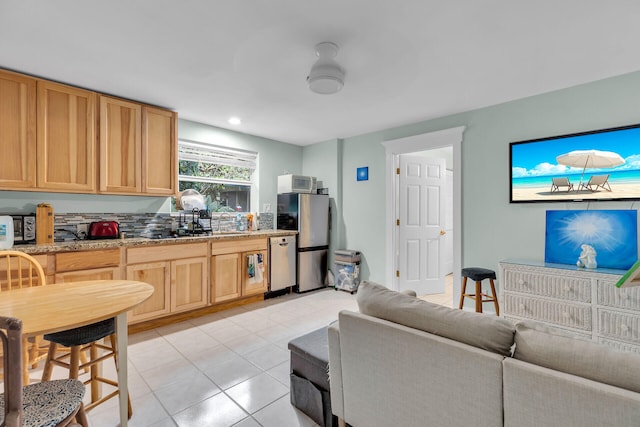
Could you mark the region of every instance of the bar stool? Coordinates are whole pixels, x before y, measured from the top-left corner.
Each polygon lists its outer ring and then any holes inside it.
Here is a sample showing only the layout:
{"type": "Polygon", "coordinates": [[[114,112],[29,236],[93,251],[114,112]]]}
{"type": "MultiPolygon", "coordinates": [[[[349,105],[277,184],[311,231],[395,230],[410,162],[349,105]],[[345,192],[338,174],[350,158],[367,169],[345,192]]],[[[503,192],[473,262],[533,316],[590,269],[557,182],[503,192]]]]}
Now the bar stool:
{"type": "MultiPolygon", "coordinates": [[[[88,411],[97,405],[119,394],[118,382],[99,376],[98,364],[108,358],[113,358],[118,370],[118,361],[116,357],[116,344],[115,319],[111,318],[97,323],[65,331],[44,335],[44,339],[50,341],[48,354],[42,376],[42,381],[50,381],[54,364],[69,369],[69,378],[78,379],[79,371],[90,367],[90,376],[84,385],[91,384],[91,403],[84,408],[88,411]],[[100,397],[99,383],[110,385],[116,389],[106,396],[100,397]],[[89,349],[89,361],[80,364],[81,353],[89,349]],[[58,345],[70,348],[69,351],[58,355],[58,345]],[[98,341],[109,336],[109,346],[98,341]],[[106,351],[102,354],[98,354],[100,350],[106,351]]],[[[129,395],[128,408],[128,417],[131,418],[132,411],[131,403],[129,395]]]]}
{"type": "Polygon", "coordinates": [[[479,313],[483,313],[483,308],[482,304],[485,302],[493,302],[495,307],[496,313],[499,317],[499,307],[494,282],[496,278],[495,271],[488,269],[476,267],[472,267],[470,268],[463,268],[461,271],[461,276],[463,277],[461,294],[460,298],[459,309],[463,308],[465,297],[475,300],[475,311],[479,313]],[[467,278],[469,278],[475,282],[475,294],[470,294],[466,293],[467,278]],[[489,278],[491,290],[491,296],[482,292],[482,281],[489,278]]]}

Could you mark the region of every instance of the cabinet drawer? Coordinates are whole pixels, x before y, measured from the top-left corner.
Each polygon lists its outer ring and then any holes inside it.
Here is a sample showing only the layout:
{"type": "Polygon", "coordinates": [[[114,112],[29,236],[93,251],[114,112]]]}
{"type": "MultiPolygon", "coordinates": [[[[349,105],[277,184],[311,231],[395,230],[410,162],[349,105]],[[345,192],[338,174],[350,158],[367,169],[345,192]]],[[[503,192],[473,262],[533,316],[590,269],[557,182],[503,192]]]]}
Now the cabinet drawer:
{"type": "Polygon", "coordinates": [[[109,249],[108,250],[86,251],[62,253],[56,255],[56,272],[61,272],[81,270],[105,267],[116,266],[120,266],[120,249],[109,249]]]}
{"type": "Polygon", "coordinates": [[[611,340],[607,338],[601,336],[597,338],[599,343],[604,344],[622,351],[631,352],[640,354],[640,345],[635,345],[614,340],[611,340]]]}
{"type": "Polygon", "coordinates": [[[599,334],[605,337],[632,343],[640,344],[640,316],[636,314],[632,314],[599,308],[598,311],[598,330],[599,334]]]}
{"type": "Polygon", "coordinates": [[[184,244],[175,244],[163,246],[151,247],[139,247],[127,249],[127,264],[134,264],[151,262],[169,260],[189,258],[195,258],[207,255],[207,242],[202,243],[184,244]]]}
{"type": "Polygon", "coordinates": [[[514,315],[519,317],[538,320],[566,327],[587,331],[592,331],[592,322],[591,307],[587,305],[575,304],[571,304],[564,301],[556,301],[506,293],[504,294],[504,315],[514,315]]]}
{"type": "Polygon", "coordinates": [[[589,279],[566,276],[540,274],[540,272],[526,271],[515,271],[511,269],[505,269],[502,285],[505,290],[567,300],[587,303],[591,302],[591,282],[589,279]]]}
{"type": "Polygon", "coordinates": [[[601,281],[599,280],[597,284],[597,295],[598,304],[601,305],[626,309],[640,310],[640,287],[617,288],[614,281],[601,281]]]}
{"type": "Polygon", "coordinates": [[[231,240],[215,241],[211,243],[212,255],[242,252],[267,250],[267,238],[260,238],[258,239],[249,239],[231,240]]]}

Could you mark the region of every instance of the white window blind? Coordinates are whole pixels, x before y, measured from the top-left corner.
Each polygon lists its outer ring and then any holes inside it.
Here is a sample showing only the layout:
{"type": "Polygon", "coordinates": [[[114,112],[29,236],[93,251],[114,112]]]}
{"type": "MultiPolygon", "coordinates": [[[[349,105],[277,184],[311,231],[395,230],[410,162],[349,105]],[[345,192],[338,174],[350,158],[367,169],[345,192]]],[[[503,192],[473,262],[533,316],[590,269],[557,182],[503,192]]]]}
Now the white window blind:
{"type": "Polygon", "coordinates": [[[248,168],[252,170],[256,170],[257,160],[257,153],[242,150],[232,149],[190,141],[180,140],[178,146],[179,159],[183,160],[214,164],[220,164],[239,167],[248,168]]]}

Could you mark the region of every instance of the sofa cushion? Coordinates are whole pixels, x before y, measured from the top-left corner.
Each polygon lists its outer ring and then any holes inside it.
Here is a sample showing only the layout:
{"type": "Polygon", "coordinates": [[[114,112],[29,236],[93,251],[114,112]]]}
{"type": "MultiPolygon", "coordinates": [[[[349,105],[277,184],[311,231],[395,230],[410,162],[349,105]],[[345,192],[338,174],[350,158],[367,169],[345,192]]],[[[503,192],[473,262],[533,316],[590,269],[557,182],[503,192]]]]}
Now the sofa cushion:
{"type": "Polygon", "coordinates": [[[640,392],[640,354],[621,351],[594,341],[580,339],[570,336],[565,332],[534,322],[529,321],[516,323],[515,346],[514,358],[548,368],[637,392],[640,392]]]}
{"type": "Polygon", "coordinates": [[[454,309],[428,302],[399,292],[393,291],[379,284],[363,281],[360,285],[357,296],[357,301],[361,313],[390,321],[474,346],[486,350],[506,356],[510,356],[513,343],[515,329],[512,323],[504,319],[494,316],[454,309]]]}

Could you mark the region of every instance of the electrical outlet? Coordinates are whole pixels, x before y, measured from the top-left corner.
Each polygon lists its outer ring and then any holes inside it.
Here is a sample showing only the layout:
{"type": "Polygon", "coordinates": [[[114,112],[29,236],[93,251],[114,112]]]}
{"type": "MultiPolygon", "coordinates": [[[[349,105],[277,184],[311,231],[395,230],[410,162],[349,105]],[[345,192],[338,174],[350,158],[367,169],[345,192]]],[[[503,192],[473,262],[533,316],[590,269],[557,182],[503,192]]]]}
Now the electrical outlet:
{"type": "Polygon", "coordinates": [[[86,235],[88,232],[88,228],[87,224],[78,224],[77,226],[77,230],[76,230],[79,235],[83,233],[86,235]]]}

